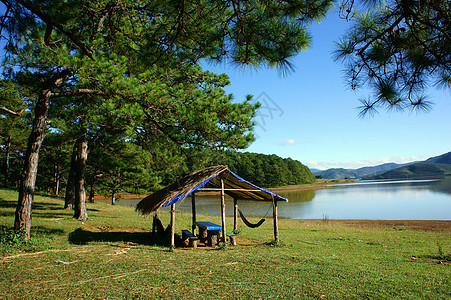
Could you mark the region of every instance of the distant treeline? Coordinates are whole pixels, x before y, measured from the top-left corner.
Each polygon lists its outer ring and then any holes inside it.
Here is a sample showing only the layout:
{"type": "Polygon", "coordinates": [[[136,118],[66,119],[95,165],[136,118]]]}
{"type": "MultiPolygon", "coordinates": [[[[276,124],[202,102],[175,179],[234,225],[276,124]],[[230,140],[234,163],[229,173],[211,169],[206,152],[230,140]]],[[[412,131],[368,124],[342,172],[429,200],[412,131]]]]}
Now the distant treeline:
{"type": "Polygon", "coordinates": [[[274,187],[290,185],[295,185],[314,182],[315,178],[308,167],[296,160],[289,158],[282,158],[276,155],[267,155],[247,152],[245,153],[230,151],[221,151],[213,160],[212,165],[217,165],[219,164],[228,165],[230,170],[247,180],[261,187],[274,187]]]}

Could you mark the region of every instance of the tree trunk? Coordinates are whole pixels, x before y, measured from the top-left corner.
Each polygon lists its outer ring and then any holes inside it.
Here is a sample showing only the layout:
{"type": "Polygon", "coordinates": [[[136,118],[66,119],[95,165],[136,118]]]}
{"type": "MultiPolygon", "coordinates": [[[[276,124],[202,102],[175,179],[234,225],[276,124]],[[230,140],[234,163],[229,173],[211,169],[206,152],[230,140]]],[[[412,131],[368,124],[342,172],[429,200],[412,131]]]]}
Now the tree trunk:
{"type": "Polygon", "coordinates": [[[54,193],[56,196],[59,195],[60,181],[60,166],[59,164],[55,164],[55,168],[54,183],[54,193]]]}
{"type": "Polygon", "coordinates": [[[94,203],[95,189],[96,177],[97,179],[96,175],[94,175],[92,181],[91,185],[90,186],[90,191],[88,200],[90,203],[94,203]]]}
{"type": "MultiPolygon", "coordinates": [[[[82,137],[76,141],[73,150],[69,175],[67,182],[65,202],[65,208],[70,208],[74,207],[74,218],[81,220],[86,220],[88,217],[86,207],[86,192],[85,185],[86,181],[85,177],[86,171],[86,166],[88,154],[91,148],[105,127],[103,126],[99,129],[89,142],[89,146],[87,139],[87,130],[82,124],[82,137]]],[[[94,202],[93,197],[92,200],[90,194],[90,201],[94,202]]],[[[93,194],[93,190],[91,187],[91,191],[93,194]]]]}
{"type": "Polygon", "coordinates": [[[113,187],[112,191],[111,200],[111,205],[115,205],[116,203],[116,191],[113,187]]]}
{"type": "Polygon", "coordinates": [[[5,154],[5,166],[4,177],[5,175],[4,182],[4,187],[7,188],[8,186],[9,168],[9,163],[11,144],[11,137],[9,134],[8,137],[5,149],[6,153],[5,154]]]}
{"type": "Polygon", "coordinates": [[[16,208],[14,228],[16,232],[22,232],[27,240],[29,238],[31,226],[32,208],[37,170],[40,146],[44,137],[44,131],[48,105],[41,100],[41,101],[37,103],[35,121],[34,119],[32,132],[29,137],[26,155],[19,188],[19,192],[18,203],[16,208]]]}
{"type": "Polygon", "coordinates": [[[29,239],[31,226],[32,213],[32,209],[38,164],[39,154],[40,148],[45,135],[45,131],[46,123],[50,101],[50,90],[43,90],[40,95],[36,104],[35,115],[31,132],[28,141],[24,165],[22,170],[21,179],[19,187],[19,192],[18,201],[15,214],[14,231],[25,234],[25,239],[29,239]]]}
{"type": "Polygon", "coordinates": [[[86,204],[85,176],[86,170],[86,164],[88,152],[87,135],[86,128],[83,129],[83,134],[78,140],[78,147],[77,160],[75,172],[75,181],[74,179],[75,187],[74,217],[79,220],[84,221],[88,219],[86,204]]]}
{"type": "Polygon", "coordinates": [[[21,232],[25,235],[25,239],[29,239],[31,226],[32,209],[38,164],[39,154],[40,148],[45,135],[46,122],[50,103],[50,98],[52,94],[51,89],[59,84],[71,74],[70,70],[65,70],[60,73],[50,78],[44,83],[37,101],[35,109],[35,116],[33,122],[32,129],[28,141],[26,154],[24,158],[24,162],[19,189],[19,193],[17,206],[15,214],[14,231],[21,232]]]}
{"type": "Polygon", "coordinates": [[[75,196],[74,194],[75,190],[74,182],[75,178],[75,172],[77,161],[78,145],[78,141],[79,140],[75,141],[72,153],[71,162],[69,173],[66,186],[65,201],[65,203],[64,208],[69,210],[73,208],[75,196]]]}

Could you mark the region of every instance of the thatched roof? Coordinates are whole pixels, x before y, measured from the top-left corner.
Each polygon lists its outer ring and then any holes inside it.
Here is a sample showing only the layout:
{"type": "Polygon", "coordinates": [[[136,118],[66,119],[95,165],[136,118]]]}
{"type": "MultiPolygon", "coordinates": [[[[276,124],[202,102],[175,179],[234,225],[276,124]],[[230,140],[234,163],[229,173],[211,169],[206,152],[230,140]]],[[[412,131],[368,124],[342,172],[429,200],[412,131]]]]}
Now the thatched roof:
{"type": "Polygon", "coordinates": [[[228,169],[228,166],[213,166],[194,172],[172,184],[144,198],[137,204],[136,209],[143,214],[148,214],[158,209],[163,206],[168,206],[184,199],[189,195],[201,188],[221,188],[220,175],[224,180],[225,193],[234,198],[243,200],[271,201],[274,199],[277,201],[288,201],[288,200],[272,192],[259,187],[243,179],[228,169]]]}

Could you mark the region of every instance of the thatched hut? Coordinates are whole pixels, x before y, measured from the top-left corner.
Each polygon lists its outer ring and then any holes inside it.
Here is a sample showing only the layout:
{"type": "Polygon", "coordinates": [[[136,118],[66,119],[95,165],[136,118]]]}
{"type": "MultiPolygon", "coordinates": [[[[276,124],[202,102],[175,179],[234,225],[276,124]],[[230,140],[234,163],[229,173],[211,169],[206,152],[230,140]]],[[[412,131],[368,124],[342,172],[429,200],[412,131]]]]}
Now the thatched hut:
{"type": "Polygon", "coordinates": [[[273,203],[274,237],[277,243],[279,240],[277,214],[277,201],[288,201],[288,199],[282,197],[268,190],[259,187],[247,181],[231,171],[225,166],[220,165],[206,168],[202,170],[194,172],[166,187],[143,199],[136,205],[136,210],[144,215],[156,212],[159,208],[164,207],[171,206],[171,247],[175,246],[174,238],[175,226],[175,203],[183,200],[191,194],[193,221],[192,229],[195,234],[196,226],[195,192],[206,191],[215,191],[220,192],[221,200],[222,229],[222,233],[224,244],[226,237],[225,210],[225,203],[224,198],[226,194],[233,198],[235,203],[234,216],[234,229],[236,231],[238,210],[237,201],[242,200],[269,201],[273,203]]]}

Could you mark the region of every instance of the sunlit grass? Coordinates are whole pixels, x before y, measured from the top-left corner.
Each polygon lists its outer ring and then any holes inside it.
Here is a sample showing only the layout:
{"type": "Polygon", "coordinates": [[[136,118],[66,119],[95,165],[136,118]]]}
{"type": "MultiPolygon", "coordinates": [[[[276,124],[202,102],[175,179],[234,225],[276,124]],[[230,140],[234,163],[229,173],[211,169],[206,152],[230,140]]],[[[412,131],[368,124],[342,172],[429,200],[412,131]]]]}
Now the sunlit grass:
{"type": "MultiPolygon", "coordinates": [[[[2,229],[0,288],[0,298],[9,299],[70,299],[154,299],[159,298],[182,299],[199,299],[236,298],[247,299],[270,298],[291,299],[295,298],[356,299],[368,298],[389,299],[445,299],[451,296],[449,258],[451,251],[451,238],[449,226],[441,230],[425,231],[387,227],[368,228],[368,226],[351,225],[327,220],[280,220],[281,245],[270,245],[274,234],[270,217],[260,228],[250,229],[240,224],[239,245],[213,249],[199,248],[195,250],[187,248],[178,248],[171,252],[163,240],[156,240],[148,231],[151,227],[151,218],[140,217],[132,208],[108,205],[101,203],[88,204],[89,220],[83,223],[73,219],[71,211],[63,210],[63,200],[36,196],[31,242],[23,244],[14,240],[10,229],[13,223],[16,197],[16,192],[0,190],[0,225],[2,229]]],[[[191,215],[176,213],[177,232],[190,227],[191,215]]],[[[169,215],[166,211],[160,216],[164,225],[169,224],[169,215]]],[[[198,220],[220,221],[219,217],[199,216],[198,220]]],[[[227,218],[227,224],[232,224],[232,218],[227,218]]]]}

